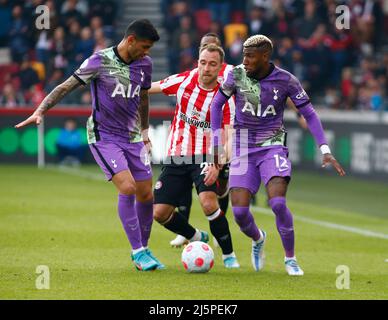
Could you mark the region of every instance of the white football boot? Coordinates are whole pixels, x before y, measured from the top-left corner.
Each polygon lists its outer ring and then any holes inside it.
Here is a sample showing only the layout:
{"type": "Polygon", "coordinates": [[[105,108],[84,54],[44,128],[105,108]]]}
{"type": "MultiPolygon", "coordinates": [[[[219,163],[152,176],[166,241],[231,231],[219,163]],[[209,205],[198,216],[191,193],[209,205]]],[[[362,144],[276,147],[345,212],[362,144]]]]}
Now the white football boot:
{"type": "Polygon", "coordinates": [[[285,257],[284,262],[285,260],[285,267],[288,274],[288,275],[293,276],[302,276],[304,275],[304,271],[299,266],[295,257],[289,258],[285,257]]]}
{"type": "Polygon", "coordinates": [[[264,247],[264,246],[266,239],[266,232],[262,230],[260,230],[262,235],[262,237],[258,243],[256,241],[252,241],[252,250],[251,257],[252,265],[255,270],[255,271],[259,271],[263,269],[265,260],[264,247]]]}
{"type": "Polygon", "coordinates": [[[176,238],[171,241],[170,240],[170,245],[173,247],[179,248],[186,244],[190,243],[189,242],[186,238],[181,235],[177,235],[176,238]]]}

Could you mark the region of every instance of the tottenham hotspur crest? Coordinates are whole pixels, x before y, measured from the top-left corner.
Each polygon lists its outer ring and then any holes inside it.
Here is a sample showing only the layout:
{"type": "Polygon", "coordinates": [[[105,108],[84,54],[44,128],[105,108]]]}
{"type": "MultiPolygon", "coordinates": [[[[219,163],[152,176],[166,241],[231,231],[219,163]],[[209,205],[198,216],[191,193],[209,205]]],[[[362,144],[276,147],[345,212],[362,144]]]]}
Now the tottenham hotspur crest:
{"type": "Polygon", "coordinates": [[[278,99],[278,94],[279,90],[275,88],[273,88],[274,95],[273,99],[276,100],[278,99]]]}

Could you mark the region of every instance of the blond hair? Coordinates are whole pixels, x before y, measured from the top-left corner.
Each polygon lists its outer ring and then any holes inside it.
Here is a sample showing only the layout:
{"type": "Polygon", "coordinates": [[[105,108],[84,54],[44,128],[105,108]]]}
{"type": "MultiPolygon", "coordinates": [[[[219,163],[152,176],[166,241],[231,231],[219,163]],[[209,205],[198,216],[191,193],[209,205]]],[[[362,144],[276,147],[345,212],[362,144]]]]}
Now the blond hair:
{"type": "Polygon", "coordinates": [[[264,35],[260,34],[249,37],[243,44],[244,48],[251,47],[257,47],[266,50],[270,51],[272,54],[273,49],[273,45],[271,40],[267,37],[264,35]]]}

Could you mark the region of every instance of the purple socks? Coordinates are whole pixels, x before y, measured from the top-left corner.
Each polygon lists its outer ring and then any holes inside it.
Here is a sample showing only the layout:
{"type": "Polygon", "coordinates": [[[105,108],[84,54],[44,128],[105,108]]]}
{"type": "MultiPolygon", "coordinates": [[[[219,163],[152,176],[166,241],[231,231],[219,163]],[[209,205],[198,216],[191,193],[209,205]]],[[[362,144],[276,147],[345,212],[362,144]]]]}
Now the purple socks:
{"type": "Polygon", "coordinates": [[[260,236],[259,230],[255,223],[253,216],[249,210],[249,207],[232,207],[233,212],[235,220],[239,226],[241,231],[253,240],[255,241],[259,240],[260,236]]]}
{"type": "Polygon", "coordinates": [[[138,249],[142,247],[141,232],[139,224],[139,220],[137,214],[135,206],[135,195],[129,195],[131,196],[119,194],[118,201],[118,213],[127,236],[133,250],[138,249]]]}
{"type": "Polygon", "coordinates": [[[135,205],[138,218],[140,226],[141,238],[141,240],[143,247],[147,247],[150,236],[153,220],[153,201],[146,202],[142,202],[136,201],[136,205],[135,205]]]}
{"type": "Polygon", "coordinates": [[[281,238],[286,255],[286,257],[294,257],[294,237],[293,218],[291,213],[286,205],[286,199],[283,197],[275,197],[269,200],[269,204],[276,216],[276,222],[277,228],[281,238]]]}

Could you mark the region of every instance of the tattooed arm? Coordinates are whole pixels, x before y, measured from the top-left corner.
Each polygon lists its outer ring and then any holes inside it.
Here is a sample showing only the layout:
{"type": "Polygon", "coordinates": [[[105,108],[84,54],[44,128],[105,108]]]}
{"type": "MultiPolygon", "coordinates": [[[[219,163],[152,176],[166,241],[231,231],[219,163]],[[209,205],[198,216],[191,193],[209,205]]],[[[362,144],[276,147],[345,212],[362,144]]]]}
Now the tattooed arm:
{"type": "Polygon", "coordinates": [[[16,125],[15,124],[15,128],[19,128],[34,123],[38,125],[42,122],[42,116],[51,108],[55,106],[63,97],[72,91],[76,88],[82,85],[80,81],[75,78],[74,76],[70,76],[68,79],[59,85],[48,94],[35,111],[30,117],[16,125]]]}
{"type": "Polygon", "coordinates": [[[152,148],[151,142],[148,135],[149,123],[149,99],[148,90],[141,89],[140,94],[140,102],[139,111],[141,128],[141,132],[142,138],[144,143],[147,147],[148,152],[151,152],[151,146],[152,148]]]}

